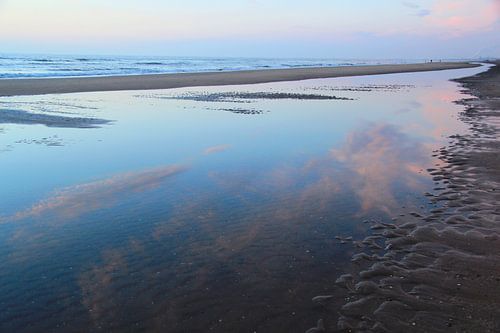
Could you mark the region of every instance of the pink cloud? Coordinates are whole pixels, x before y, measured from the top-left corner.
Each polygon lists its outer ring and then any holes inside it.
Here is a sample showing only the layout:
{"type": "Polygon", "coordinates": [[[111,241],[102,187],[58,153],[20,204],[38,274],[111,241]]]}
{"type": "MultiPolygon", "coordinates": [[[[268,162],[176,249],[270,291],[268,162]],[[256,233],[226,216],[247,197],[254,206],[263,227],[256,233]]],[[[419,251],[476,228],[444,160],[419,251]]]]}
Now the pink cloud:
{"type": "Polygon", "coordinates": [[[429,27],[434,28],[444,29],[444,32],[452,36],[458,36],[469,33],[484,31],[491,29],[495,23],[499,20],[500,14],[499,0],[439,0],[435,2],[431,12],[432,14],[425,17],[424,21],[429,27]]]}

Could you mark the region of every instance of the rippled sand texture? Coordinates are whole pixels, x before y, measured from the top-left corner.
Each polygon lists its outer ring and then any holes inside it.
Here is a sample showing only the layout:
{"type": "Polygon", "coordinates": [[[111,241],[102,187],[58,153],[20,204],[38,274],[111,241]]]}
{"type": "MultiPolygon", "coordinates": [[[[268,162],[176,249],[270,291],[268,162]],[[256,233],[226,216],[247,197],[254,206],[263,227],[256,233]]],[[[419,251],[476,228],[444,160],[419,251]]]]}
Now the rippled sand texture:
{"type": "MultiPolygon", "coordinates": [[[[360,274],[342,275],[336,283],[347,290],[346,303],[340,310],[338,330],[350,332],[500,332],[500,125],[500,67],[496,66],[483,74],[458,80],[474,98],[459,101],[467,108],[460,117],[470,125],[470,133],[462,136],[452,136],[448,146],[434,152],[444,163],[426,171],[432,175],[436,185],[433,193],[425,193],[436,207],[426,217],[414,212],[392,224],[382,224],[371,221],[374,234],[360,244],[369,246],[367,250],[353,257],[353,262],[360,264],[360,274]]],[[[314,332],[321,331],[322,322],[314,332]]],[[[328,302],[323,297],[320,302],[328,302]]]]}

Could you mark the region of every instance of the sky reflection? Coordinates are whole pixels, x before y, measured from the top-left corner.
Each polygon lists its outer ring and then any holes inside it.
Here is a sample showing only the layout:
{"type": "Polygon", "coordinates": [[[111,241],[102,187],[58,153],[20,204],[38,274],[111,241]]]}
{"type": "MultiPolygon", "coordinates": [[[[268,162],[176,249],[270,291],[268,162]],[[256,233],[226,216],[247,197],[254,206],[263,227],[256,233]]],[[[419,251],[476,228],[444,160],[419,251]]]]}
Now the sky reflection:
{"type": "Polygon", "coordinates": [[[421,142],[413,140],[393,125],[387,124],[368,124],[361,129],[351,132],[347,137],[345,144],[339,149],[332,149],[331,155],[348,168],[351,173],[352,187],[359,197],[363,211],[374,209],[380,209],[389,214],[394,213],[394,209],[397,205],[395,183],[403,184],[410,191],[418,191],[425,187],[426,176],[417,173],[430,163],[431,158],[421,142]]]}
{"type": "MultiPolygon", "coordinates": [[[[304,332],[316,319],[317,311],[308,300],[331,287],[332,277],[347,269],[354,248],[336,242],[335,235],[362,236],[368,227],[360,221],[374,217],[387,221],[403,206],[421,206],[420,194],[433,184],[422,170],[435,164],[430,152],[444,142],[447,136],[463,130],[455,116],[462,108],[449,102],[457,96],[455,84],[446,81],[452,74],[443,72],[246,86],[205,88],[202,92],[251,91],[318,92],[356,99],[347,101],[257,100],[250,107],[271,111],[262,115],[245,115],[209,110],[233,105],[212,105],[208,102],[137,98],[131,92],[67,95],[66,99],[92,100],[92,113],[117,122],[104,128],[87,131],[7,125],[1,139],[14,144],[21,137],[32,139],[56,134],[71,145],[53,147],[20,145],[2,155],[0,217],[0,307],[0,331],[24,332],[35,326],[42,331],[68,331],[75,327],[88,331],[109,331],[135,327],[139,330],[179,332],[240,331],[304,332]],[[341,90],[345,87],[377,84],[385,89],[341,90]],[[388,85],[400,85],[406,88],[389,90],[388,85]]],[[[198,87],[158,93],[166,95],[200,92],[198,87]]],[[[453,71],[459,77],[471,71],[453,71]]]]}
{"type": "Polygon", "coordinates": [[[112,206],[120,196],[133,192],[137,193],[146,191],[157,187],[167,178],[187,170],[186,166],[175,166],[175,165],[116,175],[110,178],[89,183],[81,184],[59,190],[52,196],[35,204],[31,208],[19,212],[6,220],[17,220],[45,215],[52,218],[69,219],[76,218],[84,214],[103,208],[112,206]]]}

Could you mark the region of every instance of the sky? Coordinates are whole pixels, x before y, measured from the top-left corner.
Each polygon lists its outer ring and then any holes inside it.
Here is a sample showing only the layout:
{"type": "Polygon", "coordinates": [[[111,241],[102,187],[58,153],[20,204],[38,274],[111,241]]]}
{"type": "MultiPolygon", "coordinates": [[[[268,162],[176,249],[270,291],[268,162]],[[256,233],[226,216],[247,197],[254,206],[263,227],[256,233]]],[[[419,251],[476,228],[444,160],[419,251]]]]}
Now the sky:
{"type": "Polygon", "coordinates": [[[500,0],[241,0],[0,0],[0,53],[120,54],[127,55],[287,57],[382,59],[396,59],[500,57],[500,0]]]}

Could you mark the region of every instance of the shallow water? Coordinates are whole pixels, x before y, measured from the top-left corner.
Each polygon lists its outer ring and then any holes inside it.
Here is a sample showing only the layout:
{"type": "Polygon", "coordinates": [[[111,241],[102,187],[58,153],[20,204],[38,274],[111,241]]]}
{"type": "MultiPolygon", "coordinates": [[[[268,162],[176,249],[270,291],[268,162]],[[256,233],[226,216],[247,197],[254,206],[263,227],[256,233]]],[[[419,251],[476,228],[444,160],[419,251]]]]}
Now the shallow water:
{"type": "Polygon", "coordinates": [[[223,87],[177,89],[164,91],[95,93],[0,98],[0,109],[19,110],[39,114],[112,120],[98,128],[50,127],[24,124],[0,123],[0,331],[99,331],[122,330],[182,332],[303,332],[319,317],[311,298],[329,291],[337,276],[348,269],[354,248],[341,240],[345,236],[365,235],[369,228],[366,218],[389,222],[404,209],[427,210],[424,192],[432,188],[434,182],[424,170],[438,163],[431,151],[447,142],[447,136],[467,130],[456,116],[463,108],[451,102],[463,97],[448,79],[470,75],[482,69],[450,71],[223,87]],[[327,95],[348,99],[271,99],[279,93],[327,95]]]}

